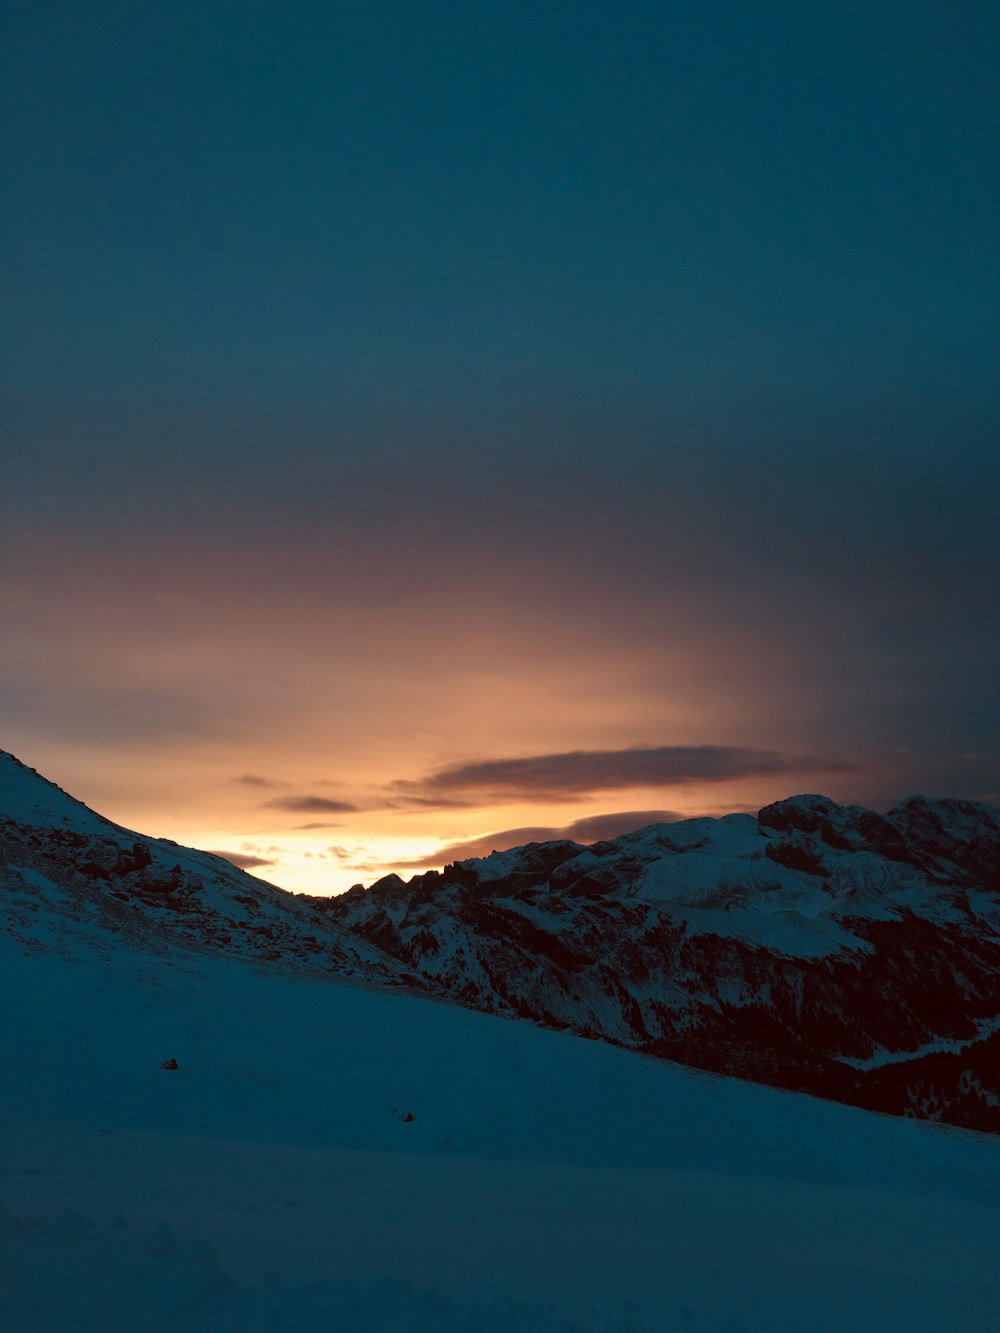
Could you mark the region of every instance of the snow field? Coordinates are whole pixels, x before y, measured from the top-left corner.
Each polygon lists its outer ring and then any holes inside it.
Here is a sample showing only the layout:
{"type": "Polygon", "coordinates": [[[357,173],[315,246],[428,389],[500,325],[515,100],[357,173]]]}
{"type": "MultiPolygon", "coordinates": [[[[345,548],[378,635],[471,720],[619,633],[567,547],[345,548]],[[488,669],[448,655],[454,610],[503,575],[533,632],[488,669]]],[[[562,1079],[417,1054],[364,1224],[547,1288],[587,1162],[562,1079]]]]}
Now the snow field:
{"type": "Polygon", "coordinates": [[[0,1327],[7,1333],[286,1331],[552,1333],[799,1333],[803,1330],[1000,1330],[1000,1143],[692,1072],[572,1037],[414,997],[252,969],[234,961],[179,955],[169,962],[123,948],[109,961],[81,947],[76,960],[4,946],[2,961],[0,1224],[0,1327]]]}

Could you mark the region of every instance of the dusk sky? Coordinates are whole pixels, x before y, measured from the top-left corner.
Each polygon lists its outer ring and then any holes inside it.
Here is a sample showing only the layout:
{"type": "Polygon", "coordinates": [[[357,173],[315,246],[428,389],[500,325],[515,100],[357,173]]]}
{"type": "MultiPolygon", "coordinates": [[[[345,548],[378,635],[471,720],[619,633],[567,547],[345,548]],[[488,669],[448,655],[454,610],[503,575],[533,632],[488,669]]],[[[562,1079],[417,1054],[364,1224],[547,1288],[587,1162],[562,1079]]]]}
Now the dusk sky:
{"type": "Polygon", "coordinates": [[[743,809],[805,790],[883,808],[915,792],[1000,801],[1000,451],[998,447],[998,10],[982,3],[400,3],[9,4],[3,37],[4,446],[0,484],[0,744],[119,823],[240,857],[275,884],[323,892],[537,837],[594,839],[659,819],[743,809]]]}

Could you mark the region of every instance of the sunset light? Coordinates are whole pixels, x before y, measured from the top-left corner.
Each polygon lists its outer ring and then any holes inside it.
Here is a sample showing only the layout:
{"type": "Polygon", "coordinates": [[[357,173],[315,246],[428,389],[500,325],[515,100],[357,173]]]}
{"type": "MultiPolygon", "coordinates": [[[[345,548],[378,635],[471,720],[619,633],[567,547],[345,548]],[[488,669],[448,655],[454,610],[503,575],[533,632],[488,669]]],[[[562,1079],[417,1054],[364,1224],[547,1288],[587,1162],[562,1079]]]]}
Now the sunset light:
{"type": "Polygon", "coordinates": [[[619,0],[184,0],[50,5],[12,1],[3,28],[4,316],[0,540],[0,1333],[980,1333],[1000,1328],[1000,313],[997,272],[1000,8],[984,3],[619,0]]]}

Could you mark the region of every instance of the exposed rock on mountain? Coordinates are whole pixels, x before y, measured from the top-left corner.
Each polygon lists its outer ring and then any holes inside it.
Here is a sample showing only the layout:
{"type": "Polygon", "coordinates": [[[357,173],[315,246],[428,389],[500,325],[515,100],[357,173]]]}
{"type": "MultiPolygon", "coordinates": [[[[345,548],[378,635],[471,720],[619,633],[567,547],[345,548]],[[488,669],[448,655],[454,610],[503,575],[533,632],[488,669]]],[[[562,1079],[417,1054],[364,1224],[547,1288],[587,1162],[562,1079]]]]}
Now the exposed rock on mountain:
{"type": "Polygon", "coordinates": [[[1000,813],[976,802],[913,798],[884,815],[817,796],[798,796],[766,807],[760,813],[653,826],[585,849],[571,842],[535,844],[452,865],[403,883],[396,875],[327,903],[328,914],[421,974],[433,988],[480,1009],[516,1015],[689,1064],[906,1115],[925,1116],[1000,1132],[1000,986],[1000,813]]]}
{"type": "Polygon", "coordinates": [[[73,952],[82,934],[108,955],[120,939],[160,954],[177,948],[216,951],[282,967],[317,970],[377,984],[421,984],[408,969],[303,900],[241,871],[222,857],[177,846],[168,840],[144,838],[105,819],[5,752],[0,751],[0,914],[1,927],[33,949],[73,952]]]}
{"type": "Polygon", "coordinates": [[[1000,1132],[1000,813],[976,802],[914,798],[883,815],[818,796],[797,796],[749,814],[657,825],[585,848],[570,841],[532,844],[404,880],[395,874],[331,900],[293,895],[248,875],[220,857],[141,836],[111,823],[0,751],[0,923],[29,950],[72,954],[82,939],[112,962],[122,940],[153,953],[215,952],[281,970],[307,971],[376,986],[409,986],[485,1011],[518,1017],[698,1067],[891,1112],[1000,1132]]]}

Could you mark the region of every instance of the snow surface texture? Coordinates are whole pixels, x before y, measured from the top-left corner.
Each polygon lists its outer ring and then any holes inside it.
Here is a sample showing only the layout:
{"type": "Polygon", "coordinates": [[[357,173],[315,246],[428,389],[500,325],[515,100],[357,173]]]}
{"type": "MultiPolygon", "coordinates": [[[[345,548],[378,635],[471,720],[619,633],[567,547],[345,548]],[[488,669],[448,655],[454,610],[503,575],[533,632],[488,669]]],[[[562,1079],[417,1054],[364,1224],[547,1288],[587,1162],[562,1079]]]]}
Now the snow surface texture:
{"type": "Polygon", "coordinates": [[[349,1330],[526,1333],[799,1332],[807,1330],[987,1330],[1000,1328],[1000,1153],[992,1139],[884,1117],[647,1060],[611,1047],[415,997],[272,973],[212,957],[160,958],[122,946],[113,967],[82,945],[77,958],[31,952],[6,939],[2,961],[3,1036],[0,1325],[8,1333],[92,1333],[349,1330]]]}

